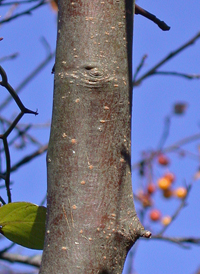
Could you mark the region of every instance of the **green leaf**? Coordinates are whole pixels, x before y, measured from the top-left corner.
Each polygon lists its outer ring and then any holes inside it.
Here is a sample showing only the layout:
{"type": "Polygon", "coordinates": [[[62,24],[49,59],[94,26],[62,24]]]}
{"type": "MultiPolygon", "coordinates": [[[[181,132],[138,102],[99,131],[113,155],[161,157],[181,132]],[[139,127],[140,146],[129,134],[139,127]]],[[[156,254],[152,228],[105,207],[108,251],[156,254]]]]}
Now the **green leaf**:
{"type": "Polygon", "coordinates": [[[26,202],[13,202],[0,207],[0,233],[10,240],[18,244],[28,248],[35,249],[43,249],[45,232],[46,208],[42,206],[38,206],[34,204],[26,202]]]}

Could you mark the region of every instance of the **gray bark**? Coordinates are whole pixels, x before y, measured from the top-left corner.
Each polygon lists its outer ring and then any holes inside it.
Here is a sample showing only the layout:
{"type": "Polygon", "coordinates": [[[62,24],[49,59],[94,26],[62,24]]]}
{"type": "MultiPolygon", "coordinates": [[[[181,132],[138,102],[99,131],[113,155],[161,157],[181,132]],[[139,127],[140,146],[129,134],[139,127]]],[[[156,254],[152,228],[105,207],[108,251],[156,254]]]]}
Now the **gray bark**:
{"type": "Polygon", "coordinates": [[[133,203],[130,166],[130,117],[132,85],[131,77],[133,8],[133,2],[129,0],[107,0],[103,1],[95,0],[60,0],[59,6],[57,51],[56,57],[53,114],[50,140],[47,158],[48,173],[47,224],[45,243],[40,274],[83,273],[121,273],[127,252],[139,236],[149,236],[149,232],[145,231],[137,217],[133,203]]]}

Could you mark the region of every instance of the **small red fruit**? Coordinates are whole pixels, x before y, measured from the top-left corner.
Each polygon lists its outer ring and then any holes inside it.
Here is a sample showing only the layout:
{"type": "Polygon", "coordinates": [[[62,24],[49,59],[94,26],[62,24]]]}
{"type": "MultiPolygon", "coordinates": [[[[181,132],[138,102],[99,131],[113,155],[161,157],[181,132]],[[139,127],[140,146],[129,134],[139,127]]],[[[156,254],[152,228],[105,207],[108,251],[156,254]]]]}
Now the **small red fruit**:
{"type": "Polygon", "coordinates": [[[161,212],[159,210],[155,209],[153,209],[152,211],[151,209],[150,215],[149,215],[151,220],[155,222],[160,220],[161,216],[161,212]]]}
{"type": "Polygon", "coordinates": [[[150,195],[154,193],[156,190],[156,188],[155,184],[151,183],[149,183],[147,187],[147,191],[149,195],[150,193],[150,195]]]}
{"type": "Polygon", "coordinates": [[[166,177],[172,184],[175,180],[175,177],[174,173],[170,172],[168,172],[164,174],[165,179],[166,177]]]}
{"type": "Polygon", "coordinates": [[[165,166],[169,165],[169,161],[170,162],[168,157],[163,154],[160,154],[158,157],[158,163],[161,165],[165,166]]]}
{"type": "Polygon", "coordinates": [[[144,208],[145,207],[149,207],[152,206],[152,201],[150,195],[145,193],[142,191],[141,190],[138,194],[138,198],[142,204],[144,208]]]}
{"type": "Polygon", "coordinates": [[[167,189],[163,190],[163,195],[165,198],[169,198],[172,197],[173,191],[170,189],[167,189]]]}
{"type": "Polygon", "coordinates": [[[187,108],[187,104],[185,103],[176,103],[174,106],[174,113],[180,115],[180,114],[184,114],[187,108]]]}

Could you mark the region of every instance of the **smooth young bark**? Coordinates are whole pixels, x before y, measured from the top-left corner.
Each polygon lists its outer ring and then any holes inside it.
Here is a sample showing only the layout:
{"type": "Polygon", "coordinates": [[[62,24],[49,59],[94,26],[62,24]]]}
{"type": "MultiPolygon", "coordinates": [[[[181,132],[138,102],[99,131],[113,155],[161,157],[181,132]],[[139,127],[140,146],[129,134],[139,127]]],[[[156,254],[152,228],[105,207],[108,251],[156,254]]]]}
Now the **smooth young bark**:
{"type": "Polygon", "coordinates": [[[103,1],[95,0],[60,0],[59,5],[57,52],[56,56],[54,101],[51,134],[47,157],[48,169],[48,202],[47,226],[44,250],[40,274],[85,273],[121,273],[127,252],[137,239],[141,236],[149,237],[149,232],[145,231],[138,219],[134,207],[131,183],[130,160],[130,136],[131,80],[133,5],[132,0],[107,0],[103,1]]]}

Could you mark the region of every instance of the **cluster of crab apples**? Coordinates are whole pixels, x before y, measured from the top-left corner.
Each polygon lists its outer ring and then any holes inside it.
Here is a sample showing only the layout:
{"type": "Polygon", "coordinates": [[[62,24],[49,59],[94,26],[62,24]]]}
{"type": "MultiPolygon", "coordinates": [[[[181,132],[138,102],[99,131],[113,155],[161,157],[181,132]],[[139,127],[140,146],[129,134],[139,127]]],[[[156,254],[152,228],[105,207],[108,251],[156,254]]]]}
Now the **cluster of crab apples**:
{"type": "MultiPolygon", "coordinates": [[[[183,186],[177,187],[173,186],[176,180],[175,174],[169,171],[167,171],[159,178],[158,178],[156,182],[152,182],[148,183],[148,184],[145,191],[141,191],[139,192],[137,197],[142,204],[144,208],[150,207],[149,215],[149,219],[154,222],[160,222],[165,226],[169,225],[172,219],[170,216],[162,216],[162,215],[161,211],[155,208],[154,205],[153,197],[151,197],[155,194],[153,193],[160,192],[164,199],[169,199],[173,197],[179,199],[185,199],[187,195],[187,188],[183,186]]],[[[170,161],[168,157],[163,154],[159,154],[157,160],[159,165],[168,167],[170,161]]]]}

